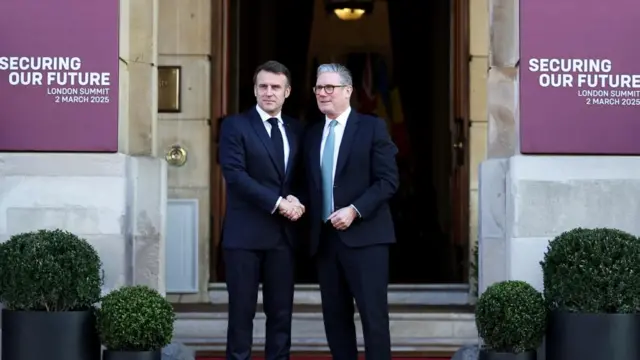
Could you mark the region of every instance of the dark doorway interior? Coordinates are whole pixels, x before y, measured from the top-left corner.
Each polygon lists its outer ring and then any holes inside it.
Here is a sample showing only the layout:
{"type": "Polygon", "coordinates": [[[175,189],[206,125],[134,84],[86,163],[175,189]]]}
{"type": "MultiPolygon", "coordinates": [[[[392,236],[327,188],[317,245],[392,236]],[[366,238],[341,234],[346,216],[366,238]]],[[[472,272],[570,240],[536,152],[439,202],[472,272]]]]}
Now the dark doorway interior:
{"type": "MultiPolygon", "coordinates": [[[[371,37],[356,46],[352,43],[341,49],[340,44],[351,29],[362,32],[363,19],[324,28],[318,23],[336,24],[337,19],[329,19],[321,4],[313,0],[232,0],[231,84],[230,111],[240,111],[255,105],[252,78],[255,67],[268,60],[279,60],[290,69],[293,77],[292,94],[285,104],[284,112],[309,124],[321,120],[311,88],[315,81],[315,69],[320,62],[337,61],[348,66],[353,73],[355,92],[353,107],[361,112],[374,113],[387,120],[393,138],[400,151],[397,159],[401,175],[401,189],[391,203],[396,226],[397,244],[392,247],[391,283],[462,283],[468,281],[465,277],[467,239],[455,239],[453,233],[467,235],[467,231],[452,231],[455,221],[452,201],[455,183],[452,179],[453,159],[452,132],[455,127],[452,120],[452,53],[451,48],[452,14],[449,1],[376,1],[374,11],[378,11],[375,22],[367,18],[371,29],[388,29],[385,42],[372,44],[371,37]],[[314,39],[323,39],[333,44],[330,48],[314,47],[314,39]]],[[[315,271],[306,251],[302,246],[297,271],[298,283],[316,283],[315,271]]]]}

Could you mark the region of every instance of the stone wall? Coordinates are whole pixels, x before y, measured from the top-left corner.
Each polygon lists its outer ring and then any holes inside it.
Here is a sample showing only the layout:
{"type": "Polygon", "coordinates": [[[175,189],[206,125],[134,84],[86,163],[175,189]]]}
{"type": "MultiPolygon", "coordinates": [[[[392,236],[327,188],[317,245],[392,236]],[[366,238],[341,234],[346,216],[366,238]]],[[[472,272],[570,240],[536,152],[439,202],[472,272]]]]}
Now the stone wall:
{"type": "MultiPolygon", "coordinates": [[[[212,18],[219,18],[219,3],[206,0],[120,0],[121,9],[120,78],[120,152],[134,156],[146,156],[154,158],[166,172],[163,176],[164,198],[197,199],[199,219],[199,294],[169,294],[170,301],[179,302],[208,302],[207,289],[209,277],[210,211],[210,185],[209,181],[211,156],[210,141],[210,128],[212,96],[210,89],[212,69],[218,60],[212,46],[214,33],[212,18]],[[158,67],[163,65],[181,66],[181,113],[158,113],[158,67]],[[172,145],[180,145],[188,151],[188,162],[182,167],[168,166],[164,160],[165,153],[172,145]]],[[[164,257],[162,263],[164,269],[164,257]]]]}
{"type": "Polygon", "coordinates": [[[212,107],[212,98],[220,94],[211,94],[212,71],[219,60],[213,46],[212,36],[219,33],[212,28],[212,17],[218,17],[219,11],[218,1],[202,0],[159,0],[159,17],[157,26],[159,30],[158,45],[158,65],[176,65],[182,67],[182,108],[180,113],[158,113],[158,142],[155,148],[159,156],[163,156],[170,146],[179,145],[188,151],[187,163],[180,167],[168,166],[168,197],[176,199],[198,199],[199,229],[198,234],[199,292],[192,294],[169,294],[169,299],[174,302],[208,302],[207,288],[209,279],[210,227],[210,204],[211,200],[210,177],[212,155],[210,126],[212,107]]]}

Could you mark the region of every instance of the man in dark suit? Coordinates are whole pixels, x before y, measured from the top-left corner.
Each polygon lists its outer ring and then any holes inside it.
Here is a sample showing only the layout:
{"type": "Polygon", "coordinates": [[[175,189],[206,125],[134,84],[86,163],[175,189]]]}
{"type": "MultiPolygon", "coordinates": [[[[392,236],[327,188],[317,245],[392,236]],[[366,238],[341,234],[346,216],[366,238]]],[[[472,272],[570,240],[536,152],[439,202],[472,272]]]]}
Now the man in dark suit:
{"type": "Polygon", "coordinates": [[[394,228],[388,202],[399,186],[399,177],[395,157],[397,150],[388,133],[386,125],[382,119],[357,113],[350,108],[350,98],[353,90],[351,74],[347,68],[338,64],[319,65],[314,89],[319,109],[325,116],[324,120],[309,129],[305,138],[304,162],[308,179],[309,188],[303,202],[307,205],[311,232],[311,253],[317,257],[318,278],[320,283],[325,330],[332,355],[334,360],[357,360],[356,332],[354,322],[354,298],[362,321],[366,360],[390,360],[391,356],[387,295],[388,281],[389,245],[395,242],[394,228]]]}
{"type": "Polygon", "coordinates": [[[221,166],[227,189],[226,212],[223,227],[223,238],[222,242],[229,302],[228,316],[227,359],[251,359],[253,325],[260,281],[263,285],[264,311],[267,319],[265,352],[267,360],[288,359],[290,355],[292,314],[294,283],[294,231],[292,222],[298,219],[304,211],[304,206],[292,203],[285,198],[292,193],[293,176],[300,141],[301,127],[296,120],[281,114],[282,105],[291,92],[289,69],[274,60],[257,67],[254,77],[254,91],[257,101],[256,107],[238,115],[230,116],[222,122],[219,151],[221,166]]]}

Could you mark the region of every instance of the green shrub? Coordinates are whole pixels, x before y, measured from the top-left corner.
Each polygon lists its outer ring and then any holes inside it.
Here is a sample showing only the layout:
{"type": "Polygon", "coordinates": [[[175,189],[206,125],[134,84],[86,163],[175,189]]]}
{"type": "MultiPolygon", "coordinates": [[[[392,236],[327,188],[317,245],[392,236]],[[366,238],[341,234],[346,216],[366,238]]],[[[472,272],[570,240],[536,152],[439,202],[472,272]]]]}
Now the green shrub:
{"type": "Polygon", "coordinates": [[[175,317],[171,304],[158,292],[146,286],[127,286],[116,290],[106,295],[103,299],[97,314],[98,329],[102,342],[109,350],[124,351],[148,351],[161,349],[171,342],[175,317]]]}
{"type": "Polygon", "coordinates": [[[487,348],[498,352],[513,353],[520,353],[537,349],[541,344],[544,336],[546,324],[546,310],[542,294],[527,283],[522,281],[505,281],[491,285],[480,297],[476,305],[476,324],[479,334],[487,348]]]}
{"type": "Polygon", "coordinates": [[[619,230],[606,228],[590,229],[577,228],[563,233],[550,242],[541,264],[543,273],[544,295],[550,310],[586,313],[636,313],[640,307],[640,242],[638,238],[628,233],[619,230]]]}
{"type": "Polygon", "coordinates": [[[68,232],[60,230],[40,230],[40,231],[24,233],[13,236],[0,246],[0,300],[8,309],[34,311],[64,311],[87,310],[93,307],[100,299],[103,280],[101,274],[101,261],[95,249],[86,241],[68,232]]]}

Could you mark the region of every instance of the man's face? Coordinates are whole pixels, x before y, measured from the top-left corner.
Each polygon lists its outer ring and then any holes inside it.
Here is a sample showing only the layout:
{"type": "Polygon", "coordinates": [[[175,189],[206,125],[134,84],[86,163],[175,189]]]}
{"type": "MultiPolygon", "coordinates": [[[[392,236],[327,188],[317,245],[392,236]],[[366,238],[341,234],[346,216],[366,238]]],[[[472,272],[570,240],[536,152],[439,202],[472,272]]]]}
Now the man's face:
{"type": "Polygon", "coordinates": [[[291,89],[284,74],[278,74],[265,71],[260,71],[256,78],[256,83],[254,86],[254,93],[259,107],[272,116],[276,116],[281,110],[285,100],[290,94],[291,89]]]}
{"type": "Polygon", "coordinates": [[[352,86],[342,86],[340,77],[338,73],[322,73],[317,79],[315,87],[315,93],[319,110],[327,116],[335,118],[345,111],[350,106],[350,98],[352,91],[352,86]]]}

